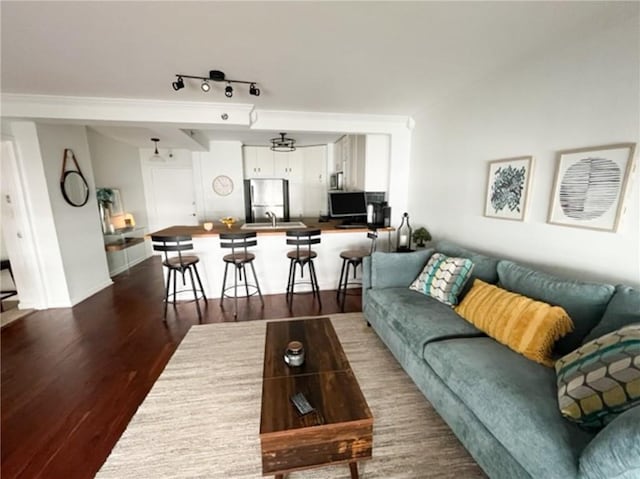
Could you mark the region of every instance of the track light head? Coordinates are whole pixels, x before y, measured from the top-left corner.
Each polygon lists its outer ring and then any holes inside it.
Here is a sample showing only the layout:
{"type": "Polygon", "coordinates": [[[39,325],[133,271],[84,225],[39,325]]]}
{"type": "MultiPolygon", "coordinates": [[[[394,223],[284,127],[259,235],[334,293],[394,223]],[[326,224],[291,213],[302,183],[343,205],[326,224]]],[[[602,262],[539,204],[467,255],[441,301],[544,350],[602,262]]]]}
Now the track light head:
{"type": "Polygon", "coordinates": [[[177,91],[181,89],[185,87],[184,82],[182,77],[178,77],[178,79],[172,83],[173,88],[176,92],[177,91]]]}
{"type": "Polygon", "coordinates": [[[251,83],[250,86],[249,91],[250,95],[256,96],[260,96],[260,89],[256,87],[255,83],[251,83]]]}
{"type": "Polygon", "coordinates": [[[228,84],[225,89],[225,96],[230,98],[231,97],[233,96],[233,89],[231,85],[232,84],[228,84]]]}
{"type": "Polygon", "coordinates": [[[210,91],[211,87],[208,81],[206,80],[204,80],[201,85],[201,88],[204,93],[205,91],[205,93],[210,91]]]}

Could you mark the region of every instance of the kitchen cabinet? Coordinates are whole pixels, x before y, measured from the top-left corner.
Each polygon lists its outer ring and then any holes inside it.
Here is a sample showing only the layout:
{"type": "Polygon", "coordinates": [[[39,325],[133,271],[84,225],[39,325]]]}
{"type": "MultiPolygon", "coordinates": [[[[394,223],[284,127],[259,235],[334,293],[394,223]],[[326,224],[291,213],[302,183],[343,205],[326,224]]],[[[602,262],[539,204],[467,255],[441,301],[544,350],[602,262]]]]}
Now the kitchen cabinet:
{"type": "Polygon", "coordinates": [[[304,216],[314,217],[318,214],[327,214],[327,146],[311,147],[303,149],[304,173],[304,216]]]}
{"type": "Polygon", "coordinates": [[[276,178],[281,176],[275,174],[274,169],[274,156],[272,151],[267,147],[243,146],[244,178],[276,178]]]}
{"type": "Polygon", "coordinates": [[[294,182],[303,181],[305,164],[304,163],[304,148],[299,148],[292,152],[273,152],[274,173],[277,178],[284,178],[294,182]]]}

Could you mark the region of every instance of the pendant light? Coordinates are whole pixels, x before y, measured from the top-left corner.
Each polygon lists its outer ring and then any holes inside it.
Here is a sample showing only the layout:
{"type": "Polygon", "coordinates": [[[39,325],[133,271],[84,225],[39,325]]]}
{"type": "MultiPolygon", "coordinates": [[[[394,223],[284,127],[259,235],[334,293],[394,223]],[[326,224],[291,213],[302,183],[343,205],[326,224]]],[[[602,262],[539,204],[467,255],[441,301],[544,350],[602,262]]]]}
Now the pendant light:
{"type": "Polygon", "coordinates": [[[149,161],[156,162],[166,162],[165,158],[159,154],[158,149],[158,142],[161,141],[157,138],[151,138],[151,141],[155,143],[155,149],[154,153],[149,159],[149,161]]]}
{"type": "Polygon", "coordinates": [[[286,133],[280,133],[280,138],[271,138],[271,145],[270,150],[278,152],[292,152],[296,150],[295,144],[295,140],[290,138],[286,138],[286,133]]]}

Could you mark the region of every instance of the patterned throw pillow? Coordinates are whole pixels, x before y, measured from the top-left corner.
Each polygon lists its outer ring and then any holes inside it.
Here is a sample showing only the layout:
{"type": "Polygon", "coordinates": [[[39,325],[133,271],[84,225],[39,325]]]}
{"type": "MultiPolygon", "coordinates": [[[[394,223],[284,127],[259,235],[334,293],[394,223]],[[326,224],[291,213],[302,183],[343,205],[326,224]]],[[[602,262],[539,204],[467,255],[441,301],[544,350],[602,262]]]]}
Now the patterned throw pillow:
{"type": "Polygon", "coordinates": [[[465,258],[449,257],[441,253],[435,253],[431,257],[422,271],[410,286],[410,289],[418,291],[450,306],[457,304],[457,298],[462,289],[469,278],[473,269],[473,264],[471,260],[465,258]]]}
{"type": "Polygon", "coordinates": [[[554,363],[551,355],[555,342],[573,329],[573,323],[564,309],[517,294],[476,279],[471,289],[455,309],[458,314],[494,339],[526,357],[541,364],[552,367],[554,363]]]}
{"type": "Polygon", "coordinates": [[[632,407],[640,404],[640,323],[635,323],[591,341],[558,360],[555,366],[557,376],[558,400],[561,413],[568,419],[587,428],[599,428],[605,426],[617,415],[632,407]]]}

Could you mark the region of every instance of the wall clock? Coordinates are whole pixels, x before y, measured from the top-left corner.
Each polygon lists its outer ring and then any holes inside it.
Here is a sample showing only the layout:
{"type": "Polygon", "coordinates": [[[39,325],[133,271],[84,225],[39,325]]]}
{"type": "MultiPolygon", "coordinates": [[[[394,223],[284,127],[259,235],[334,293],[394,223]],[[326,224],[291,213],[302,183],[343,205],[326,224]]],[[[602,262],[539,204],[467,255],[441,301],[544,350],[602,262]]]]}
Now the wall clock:
{"type": "Polygon", "coordinates": [[[213,191],[217,194],[221,196],[227,196],[233,192],[234,187],[233,180],[229,177],[225,175],[220,175],[215,177],[212,184],[213,191]]]}

